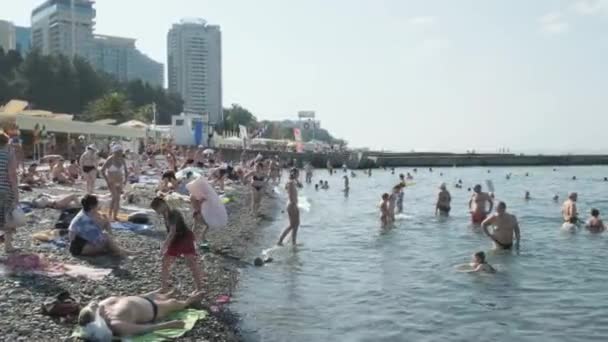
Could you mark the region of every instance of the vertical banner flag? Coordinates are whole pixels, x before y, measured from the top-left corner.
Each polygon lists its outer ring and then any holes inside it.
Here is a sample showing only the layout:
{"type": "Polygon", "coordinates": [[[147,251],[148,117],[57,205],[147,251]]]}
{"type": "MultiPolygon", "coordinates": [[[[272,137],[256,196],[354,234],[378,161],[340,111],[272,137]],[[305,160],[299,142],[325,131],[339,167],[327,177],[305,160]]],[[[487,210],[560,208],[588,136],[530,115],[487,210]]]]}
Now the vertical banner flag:
{"type": "Polygon", "coordinates": [[[294,128],[293,130],[296,143],[296,150],[298,153],[302,153],[303,152],[303,148],[301,132],[299,128],[294,128]]]}

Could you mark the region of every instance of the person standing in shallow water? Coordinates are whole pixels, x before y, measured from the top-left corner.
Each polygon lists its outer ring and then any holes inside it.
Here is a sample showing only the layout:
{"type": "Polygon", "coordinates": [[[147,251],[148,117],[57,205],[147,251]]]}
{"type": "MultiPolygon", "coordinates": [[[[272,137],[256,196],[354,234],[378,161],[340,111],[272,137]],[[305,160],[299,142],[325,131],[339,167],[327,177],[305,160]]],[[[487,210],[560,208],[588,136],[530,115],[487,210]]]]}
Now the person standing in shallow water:
{"type": "Polygon", "coordinates": [[[563,203],[562,209],[562,213],[564,221],[568,223],[574,224],[578,224],[578,216],[576,203],[578,196],[576,192],[569,193],[569,195],[567,200],[563,203]]]}
{"type": "Polygon", "coordinates": [[[289,219],[289,225],[281,234],[278,241],[277,245],[282,247],[283,241],[287,235],[291,233],[292,244],[295,246],[297,242],[297,235],[298,229],[300,225],[300,215],[298,205],[298,191],[297,189],[300,185],[298,181],[299,171],[295,168],[290,171],[289,178],[285,186],[288,196],[287,211],[289,219]]]}
{"type": "Polygon", "coordinates": [[[482,226],[485,234],[493,240],[495,249],[501,249],[508,250],[513,247],[513,236],[515,236],[516,242],[516,249],[519,250],[520,240],[520,230],[517,218],[513,215],[506,212],[507,207],[504,202],[499,202],[496,208],[496,213],[483,221],[482,226]],[[494,226],[495,228],[491,234],[488,230],[488,226],[494,226]]]}
{"type": "Polygon", "coordinates": [[[448,216],[450,212],[451,208],[451,196],[447,189],[446,184],[442,183],[439,187],[440,191],[439,191],[437,200],[436,205],[435,215],[448,216]]]}
{"type": "Polygon", "coordinates": [[[471,198],[469,202],[469,207],[471,215],[471,220],[474,225],[480,225],[486,218],[488,213],[492,211],[493,207],[493,201],[491,196],[487,193],[482,191],[481,185],[475,185],[474,190],[473,188],[474,193],[471,198]],[[486,203],[489,203],[489,208],[486,212],[486,203]]]}

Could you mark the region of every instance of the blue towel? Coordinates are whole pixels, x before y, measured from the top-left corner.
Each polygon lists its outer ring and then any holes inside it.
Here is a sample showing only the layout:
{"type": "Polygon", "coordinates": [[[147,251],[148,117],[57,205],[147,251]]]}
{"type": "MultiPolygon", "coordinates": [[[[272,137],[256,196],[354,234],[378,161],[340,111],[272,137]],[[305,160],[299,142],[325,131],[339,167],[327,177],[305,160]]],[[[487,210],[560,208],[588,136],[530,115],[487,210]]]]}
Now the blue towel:
{"type": "Polygon", "coordinates": [[[19,206],[22,211],[26,214],[32,212],[33,208],[32,203],[30,202],[19,202],[19,206]]]}
{"type": "Polygon", "coordinates": [[[128,230],[134,232],[138,232],[145,231],[149,230],[152,226],[151,225],[137,224],[129,222],[112,222],[111,225],[112,229],[119,230],[128,230]]]}

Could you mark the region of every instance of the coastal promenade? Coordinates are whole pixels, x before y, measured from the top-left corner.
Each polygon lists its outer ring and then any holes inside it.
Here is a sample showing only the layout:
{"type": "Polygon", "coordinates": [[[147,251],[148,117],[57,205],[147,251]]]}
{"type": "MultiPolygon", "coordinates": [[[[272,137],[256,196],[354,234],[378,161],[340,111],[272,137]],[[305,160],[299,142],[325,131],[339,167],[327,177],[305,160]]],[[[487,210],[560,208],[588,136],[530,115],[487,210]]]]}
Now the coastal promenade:
{"type": "MultiPolygon", "coordinates": [[[[362,169],[382,167],[435,167],[502,166],[546,166],[585,165],[608,165],[608,155],[527,155],[505,154],[464,154],[442,153],[412,153],[364,152],[351,151],[347,152],[321,153],[308,152],[304,153],[285,152],[262,150],[248,150],[248,154],[259,153],[266,157],[277,155],[283,160],[296,161],[300,167],[308,161],[312,162],[313,166],[319,168],[326,167],[328,159],[336,168],[345,164],[352,169],[362,169]]],[[[239,160],[242,149],[220,149],[227,160],[239,160]]]]}

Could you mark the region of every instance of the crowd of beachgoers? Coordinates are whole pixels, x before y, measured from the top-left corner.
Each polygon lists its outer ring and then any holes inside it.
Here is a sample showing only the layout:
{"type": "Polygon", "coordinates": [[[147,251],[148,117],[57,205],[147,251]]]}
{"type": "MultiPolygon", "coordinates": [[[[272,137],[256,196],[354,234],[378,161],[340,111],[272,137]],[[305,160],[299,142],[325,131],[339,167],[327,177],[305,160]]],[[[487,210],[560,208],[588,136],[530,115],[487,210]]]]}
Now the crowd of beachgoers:
{"type": "Polygon", "coordinates": [[[150,147],[140,153],[126,149],[119,141],[109,142],[105,149],[111,153],[102,159],[97,145],[88,144],[79,157],[68,160],[59,154],[45,156],[36,160],[24,160],[18,140],[0,133],[0,284],[0,335],[15,341],[84,339],[108,341],[114,336],[141,336],[158,340],[164,339],[230,341],[239,340],[236,316],[230,312],[229,305],[240,268],[254,265],[245,259],[250,242],[258,236],[259,227],[271,221],[277,208],[272,184],[279,184],[283,168],[278,159],[243,152],[240,161],[224,161],[221,153],[203,147],[179,148],[169,145],[150,147]]]}

